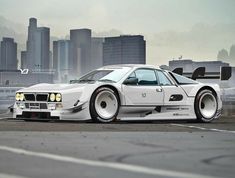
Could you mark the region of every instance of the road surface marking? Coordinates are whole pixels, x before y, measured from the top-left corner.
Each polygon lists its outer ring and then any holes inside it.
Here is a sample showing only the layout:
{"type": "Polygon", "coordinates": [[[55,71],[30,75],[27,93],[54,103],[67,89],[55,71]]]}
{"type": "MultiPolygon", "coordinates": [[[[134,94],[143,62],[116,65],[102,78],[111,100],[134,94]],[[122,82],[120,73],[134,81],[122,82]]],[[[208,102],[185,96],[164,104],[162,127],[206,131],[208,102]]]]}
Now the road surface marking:
{"type": "Polygon", "coordinates": [[[28,178],[26,177],[15,175],[10,174],[0,173],[0,178],[28,178]]]}
{"type": "Polygon", "coordinates": [[[41,158],[45,158],[57,161],[67,162],[72,163],[84,165],[91,166],[95,167],[110,168],[118,170],[127,171],[137,173],[152,175],[159,176],[163,176],[177,178],[211,178],[213,177],[190,173],[175,171],[151,168],[142,166],[127,164],[111,162],[104,162],[100,161],[83,159],[72,157],[58,155],[54,154],[39,152],[32,151],[16,148],[0,145],[0,150],[7,151],[14,153],[19,154],[30,156],[40,157],[41,158]]]}
{"type": "Polygon", "coordinates": [[[235,134],[235,131],[225,130],[211,128],[207,128],[196,126],[189,125],[179,124],[172,124],[170,125],[181,127],[192,128],[202,130],[211,131],[220,132],[227,133],[231,133],[235,134]]]}

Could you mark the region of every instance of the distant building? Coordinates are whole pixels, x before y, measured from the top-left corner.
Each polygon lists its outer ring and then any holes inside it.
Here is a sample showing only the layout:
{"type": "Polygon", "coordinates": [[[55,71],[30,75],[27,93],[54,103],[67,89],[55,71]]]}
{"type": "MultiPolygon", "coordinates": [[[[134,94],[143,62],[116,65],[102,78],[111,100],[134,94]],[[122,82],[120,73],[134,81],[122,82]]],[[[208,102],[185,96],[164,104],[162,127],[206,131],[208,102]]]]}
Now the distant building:
{"type": "Polygon", "coordinates": [[[200,67],[205,67],[205,74],[203,77],[196,79],[198,81],[204,83],[215,83],[219,84],[221,88],[231,88],[235,87],[235,67],[232,67],[231,70],[231,77],[227,80],[221,80],[221,76],[220,78],[221,72],[221,67],[227,67],[231,66],[227,63],[220,61],[195,61],[188,59],[184,59],[182,60],[173,60],[169,61],[169,70],[171,70],[171,71],[177,68],[183,68],[183,75],[187,77],[191,77],[195,70],[200,67]]]}
{"type": "Polygon", "coordinates": [[[227,63],[220,61],[194,61],[190,59],[184,59],[182,60],[173,60],[169,61],[169,68],[170,70],[174,70],[176,68],[182,67],[184,72],[192,72],[199,67],[204,67],[206,68],[206,72],[220,72],[220,67],[225,66],[229,66],[229,63],[227,63]]]}
{"type": "Polygon", "coordinates": [[[14,70],[8,71],[0,70],[0,86],[2,87],[6,86],[13,87],[21,86],[19,87],[25,87],[40,83],[53,83],[53,79],[54,75],[52,72],[33,72],[29,71],[29,73],[23,74],[22,74],[20,70],[14,70]]]}
{"type": "Polygon", "coordinates": [[[49,59],[50,61],[49,52],[50,33],[50,29],[46,27],[37,27],[37,19],[35,18],[30,18],[29,23],[28,30],[27,49],[27,56],[26,65],[28,69],[33,70],[35,69],[40,70],[49,70],[49,59]]]}
{"type": "Polygon", "coordinates": [[[25,51],[21,51],[21,69],[26,69],[27,67],[27,60],[26,62],[27,58],[27,52],[25,51]]]}
{"type": "Polygon", "coordinates": [[[40,66],[41,65],[40,69],[47,70],[51,69],[50,68],[49,66],[50,56],[50,49],[49,51],[50,45],[49,47],[50,41],[50,29],[46,27],[39,27],[37,30],[36,34],[37,38],[37,44],[38,48],[37,48],[36,52],[38,52],[38,54],[36,53],[37,58],[36,61],[38,61],[38,65],[40,66]]]}
{"type": "Polygon", "coordinates": [[[146,43],[143,36],[139,35],[135,35],[131,36],[127,36],[113,37],[109,37],[105,38],[105,41],[103,45],[103,65],[122,64],[145,64],[146,62],[146,43]]]}
{"type": "Polygon", "coordinates": [[[91,63],[90,70],[94,70],[95,69],[103,66],[103,46],[104,38],[94,37],[92,37],[91,42],[91,63]]]}
{"type": "Polygon", "coordinates": [[[91,30],[89,29],[73,29],[75,30],[70,30],[70,37],[71,45],[70,49],[71,59],[69,65],[70,71],[70,75],[76,77],[78,77],[86,73],[90,70],[91,60],[91,30]]]}
{"type": "Polygon", "coordinates": [[[70,49],[70,41],[68,40],[60,40],[58,41],[54,41],[53,44],[53,68],[56,72],[57,79],[56,77],[56,79],[60,82],[67,82],[69,73],[69,61],[70,57],[69,53],[70,49]]]}
{"type": "Polygon", "coordinates": [[[49,51],[49,69],[53,69],[53,52],[51,51],[49,51]]]}
{"type": "Polygon", "coordinates": [[[31,86],[32,85],[40,83],[53,83],[53,79],[54,75],[52,72],[34,72],[30,71],[27,73],[21,74],[23,73],[19,70],[10,70],[6,71],[4,70],[0,70],[0,109],[7,110],[9,106],[13,105],[15,101],[15,92],[22,88],[31,86]]]}
{"type": "Polygon", "coordinates": [[[15,40],[12,38],[3,38],[3,40],[1,42],[1,49],[0,66],[0,70],[16,70],[17,68],[17,43],[13,41],[15,40]]]}
{"type": "Polygon", "coordinates": [[[53,58],[52,67],[54,71],[55,69],[55,79],[58,80],[58,70],[57,72],[58,68],[58,41],[53,41],[53,58]]]}

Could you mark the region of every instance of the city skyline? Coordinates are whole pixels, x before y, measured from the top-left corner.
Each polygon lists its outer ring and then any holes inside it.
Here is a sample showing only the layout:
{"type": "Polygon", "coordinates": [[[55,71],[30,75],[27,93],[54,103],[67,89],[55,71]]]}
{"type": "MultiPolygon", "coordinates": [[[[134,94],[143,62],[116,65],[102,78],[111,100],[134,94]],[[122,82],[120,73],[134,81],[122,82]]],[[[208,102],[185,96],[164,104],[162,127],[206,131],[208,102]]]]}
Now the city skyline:
{"type": "MultiPolygon", "coordinates": [[[[184,58],[203,59],[207,59],[212,60],[216,59],[218,51],[224,48],[228,48],[235,43],[234,35],[235,31],[235,16],[233,10],[235,2],[230,0],[221,1],[215,0],[200,0],[188,2],[184,0],[158,1],[149,0],[145,2],[127,1],[117,1],[119,2],[102,0],[100,1],[59,1],[59,2],[51,0],[38,2],[32,1],[22,0],[20,4],[13,0],[6,1],[0,0],[0,15],[19,25],[15,34],[22,34],[27,32],[22,30],[26,25],[28,18],[33,17],[40,19],[40,26],[49,26],[53,37],[63,38],[69,34],[69,29],[89,28],[94,31],[94,36],[117,36],[121,34],[136,34],[145,35],[147,43],[147,63],[156,65],[165,64],[169,60],[183,55],[184,58]],[[18,4],[16,8],[15,3],[18,4]],[[21,10],[26,8],[28,10],[21,10]],[[16,13],[20,10],[20,13],[16,13]]],[[[20,48],[24,45],[19,45],[20,48]]]]}
{"type": "Polygon", "coordinates": [[[69,39],[57,40],[53,40],[53,46],[51,51],[50,48],[50,27],[39,27],[37,18],[29,18],[28,33],[26,43],[26,50],[21,51],[21,58],[17,60],[17,43],[14,42],[14,38],[9,38],[3,37],[3,41],[1,43],[1,49],[0,68],[3,70],[16,70],[18,69],[23,70],[25,69],[31,72],[34,71],[49,73],[54,74],[55,79],[54,80],[58,82],[66,82],[71,79],[79,77],[93,70],[105,65],[124,64],[146,64],[146,41],[144,40],[144,36],[136,35],[128,35],[116,37],[93,37],[91,29],[84,28],[80,29],[71,29],[69,39]]]}

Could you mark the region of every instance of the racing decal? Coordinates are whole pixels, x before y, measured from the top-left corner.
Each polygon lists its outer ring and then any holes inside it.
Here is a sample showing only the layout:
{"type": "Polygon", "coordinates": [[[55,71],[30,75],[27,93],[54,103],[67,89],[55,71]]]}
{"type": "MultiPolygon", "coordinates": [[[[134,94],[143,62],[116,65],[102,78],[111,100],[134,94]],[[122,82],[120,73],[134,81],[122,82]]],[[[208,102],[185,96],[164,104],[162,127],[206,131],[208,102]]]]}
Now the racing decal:
{"type": "Polygon", "coordinates": [[[177,113],[173,113],[173,116],[189,116],[189,114],[183,114],[177,113]]]}
{"type": "Polygon", "coordinates": [[[168,107],[170,108],[166,108],[166,110],[189,110],[189,108],[185,108],[175,107],[168,107]]]}
{"type": "Polygon", "coordinates": [[[169,107],[171,108],[166,108],[166,110],[179,110],[181,108],[177,107],[179,108],[175,108],[169,107]]]}

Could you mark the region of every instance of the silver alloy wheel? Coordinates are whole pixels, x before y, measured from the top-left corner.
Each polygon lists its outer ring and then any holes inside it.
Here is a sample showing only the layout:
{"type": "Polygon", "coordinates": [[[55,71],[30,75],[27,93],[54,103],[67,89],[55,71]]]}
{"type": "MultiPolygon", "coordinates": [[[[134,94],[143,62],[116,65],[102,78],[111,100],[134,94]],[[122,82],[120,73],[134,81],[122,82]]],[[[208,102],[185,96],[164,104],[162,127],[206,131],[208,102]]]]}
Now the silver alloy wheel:
{"type": "Polygon", "coordinates": [[[101,91],[96,97],[95,102],[95,109],[97,113],[102,119],[106,119],[107,120],[112,118],[116,113],[118,109],[118,102],[116,97],[114,93],[108,90],[103,90],[105,91],[101,91]]]}
{"type": "Polygon", "coordinates": [[[217,108],[217,101],[215,97],[212,93],[204,93],[201,97],[199,103],[199,108],[200,112],[205,119],[212,119],[216,112],[217,108]]]}

